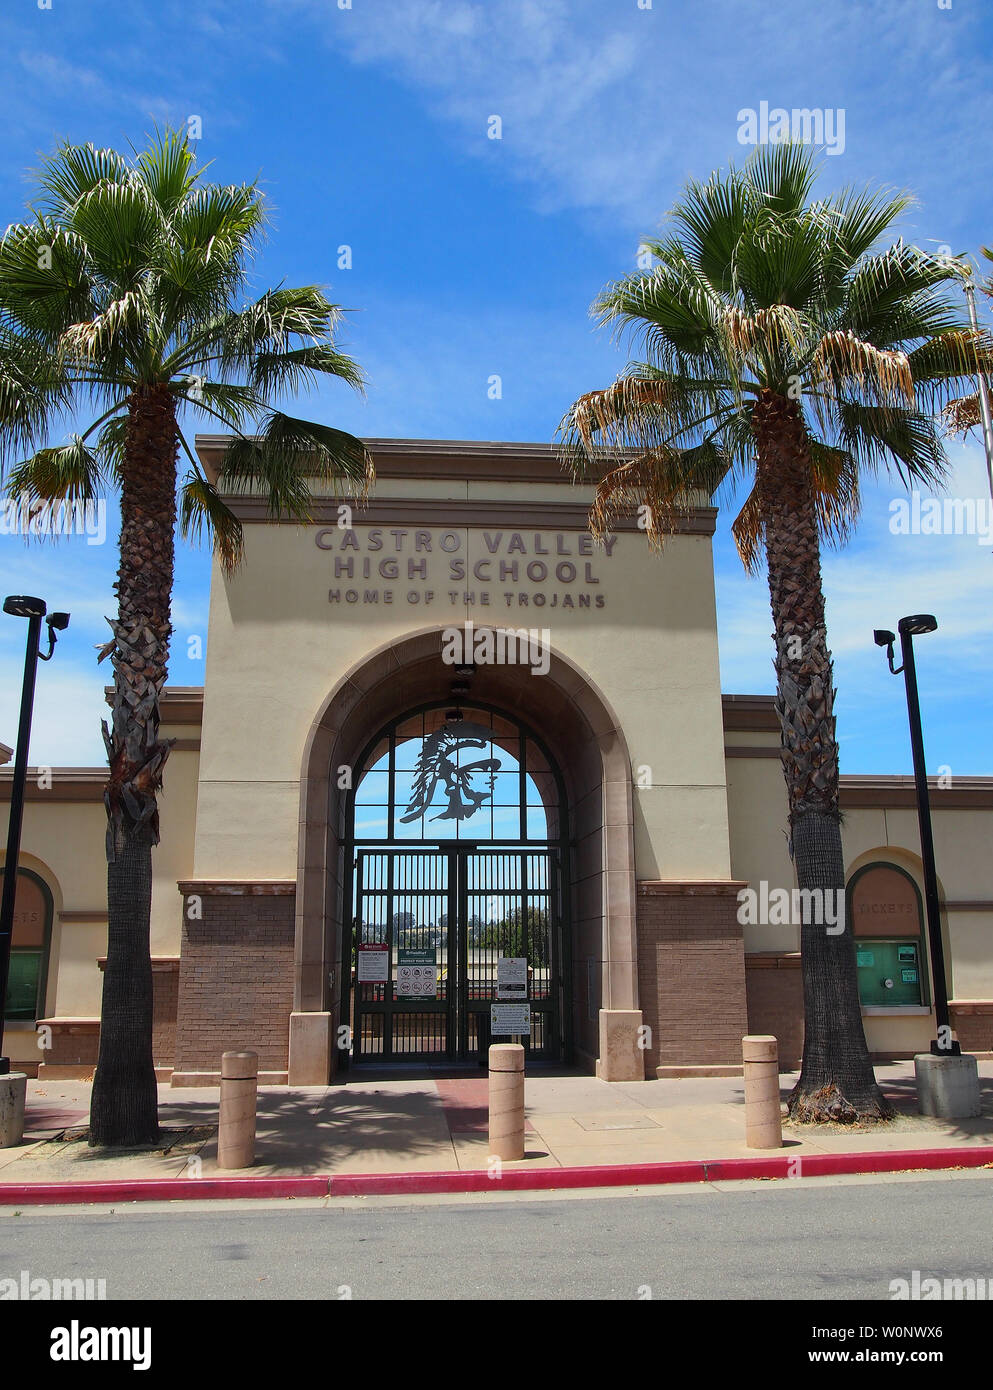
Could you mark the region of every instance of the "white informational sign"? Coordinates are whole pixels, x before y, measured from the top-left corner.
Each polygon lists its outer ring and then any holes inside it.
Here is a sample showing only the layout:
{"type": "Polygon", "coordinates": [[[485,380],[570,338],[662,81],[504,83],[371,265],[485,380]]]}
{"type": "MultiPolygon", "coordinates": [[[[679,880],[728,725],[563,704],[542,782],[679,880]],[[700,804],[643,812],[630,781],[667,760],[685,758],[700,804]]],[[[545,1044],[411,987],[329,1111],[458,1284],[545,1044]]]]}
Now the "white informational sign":
{"type": "Polygon", "coordinates": [[[492,1036],[521,1035],[530,1036],[530,1005],[526,1003],[492,1003],[491,1008],[491,1032],[492,1036]]]}
{"type": "Polygon", "coordinates": [[[357,950],[357,981],[361,983],[380,983],[388,981],[390,977],[390,962],[389,949],[386,944],[359,944],[357,950]]]}
{"type": "Polygon", "coordinates": [[[502,1000],[526,1000],[528,995],[527,964],[526,958],[500,958],[497,962],[497,999],[502,1000]]]}

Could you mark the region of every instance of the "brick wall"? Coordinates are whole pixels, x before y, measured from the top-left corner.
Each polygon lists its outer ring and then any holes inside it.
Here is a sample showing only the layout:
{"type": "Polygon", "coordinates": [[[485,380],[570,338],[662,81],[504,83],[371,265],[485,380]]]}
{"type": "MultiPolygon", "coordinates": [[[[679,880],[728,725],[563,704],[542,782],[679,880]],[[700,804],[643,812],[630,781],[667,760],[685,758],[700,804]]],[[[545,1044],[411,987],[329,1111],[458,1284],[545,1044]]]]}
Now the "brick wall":
{"type": "Polygon", "coordinates": [[[180,960],[157,959],[153,961],[153,1057],[156,1067],[173,1067],[176,1050],[176,1029],[180,960]]]}
{"type": "Polygon", "coordinates": [[[49,1076],[71,1076],[90,1077],[96,1065],[99,1045],[99,1019],[70,1019],[39,1020],[39,1026],[46,1025],[51,1028],[51,1048],[39,1050],[40,1067],[39,1073],[43,1078],[47,1070],[49,1076]]]}
{"type": "Polygon", "coordinates": [[[953,1000],[949,1002],[950,1022],[964,1052],[976,1054],[993,1054],[993,1001],[957,1001],[953,1000]]]}
{"type": "Polygon", "coordinates": [[[741,1038],[747,1029],[744,958],[741,924],[737,922],[737,883],[676,883],[651,881],[638,883],[637,909],[639,994],[644,1021],[652,1028],[652,1047],[646,1055],[646,1074],[651,1077],[656,1066],[741,1066],[741,1038]]]}
{"type": "Polygon", "coordinates": [[[800,953],[757,952],[745,956],[747,1000],[748,1032],[754,1034],[772,1034],[777,1038],[780,1068],[786,1070],[799,1067],[802,1055],[803,1039],[803,1001],[800,953]]]}
{"type": "Polygon", "coordinates": [[[191,882],[180,884],[184,899],[175,1060],[176,1072],[219,1072],[222,1052],[235,1049],[252,1049],[259,1054],[259,1071],[285,1072],[288,1065],[289,1016],[293,1006],[295,889],[291,884],[224,884],[191,882]],[[202,917],[189,916],[190,895],[198,896],[202,917]]]}
{"type": "MultiPolygon", "coordinates": [[[[99,1046],[99,1019],[78,1019],[40,1020],[52,1027],[52,1047],[39,1054],[42,1066],[41,1077],[90,1077],[97,1063],[99,1046]]],[[[180,962],[178,958],[159,957],[152,960],[153,1000],[153,1032],[152,1041],[154,1066],[163,1071],[172,1068],[175,1056],[177,1004],[180,962]]],[[[101,972],[106,966],[106,957],[100,957],[97,962],[101,972]]]]}

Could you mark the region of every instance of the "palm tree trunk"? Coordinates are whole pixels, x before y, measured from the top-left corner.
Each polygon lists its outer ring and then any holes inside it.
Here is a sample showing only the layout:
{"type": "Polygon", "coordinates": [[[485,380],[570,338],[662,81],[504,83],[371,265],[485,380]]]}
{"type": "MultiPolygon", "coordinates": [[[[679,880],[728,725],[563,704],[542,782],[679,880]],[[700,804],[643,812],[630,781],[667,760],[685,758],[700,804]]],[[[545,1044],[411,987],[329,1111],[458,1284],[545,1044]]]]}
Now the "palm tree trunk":
{"type": "Polygon", "coordinates": [[[111,773],[106,785],[108,882],[108,937],[98,1062],[91,1101],[89,1142],[94,1145],[129,1146],[155,1142],[158,1137],[157,1092],[152,1050],[152,977],[150,951],[152,848],[158,841],[157,795],[170,744],[159,739],[159,698],[167,676],[173,572],[177,438],[174,400],[167,386],[137,391],[130,400],[121,506],[120,563],[117,584],[119,615],[110,624],[114,635],[99,657],[110,655],[114,672],[111,728],[102,725],[111,773]]]}
{"type": "Polygon", "coordinates": [[[847,1122],[888,1117],[893,1112],[876,1083],[866,1043],[858,995],[854,939],[845,909],[845,875],[840,823],[838,753],[835,732],[832,662],[827,645],[820,563],[818,521],[806,430],[799,402],[766,390],[756,405],[752,422],[757,446],[756,489],[762,513],[776,646],[777,698],[788,799],[791,852],[801,893],[801,951],[805,1028],[801,1074],[788,1102],[791,1118],[802,1121],[831,1119],[847,1122]]]}

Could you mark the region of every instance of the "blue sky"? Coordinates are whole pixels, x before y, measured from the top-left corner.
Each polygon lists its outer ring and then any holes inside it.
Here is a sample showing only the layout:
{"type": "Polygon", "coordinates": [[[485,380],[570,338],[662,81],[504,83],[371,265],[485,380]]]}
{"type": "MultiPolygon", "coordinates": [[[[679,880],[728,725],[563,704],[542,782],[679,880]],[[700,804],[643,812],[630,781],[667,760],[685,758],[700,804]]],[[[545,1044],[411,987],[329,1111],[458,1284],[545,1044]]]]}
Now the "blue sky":
{"type": "MultiPolygon", "coordinates": [[[[971,252],[993,241],[991,115],[993,20],[987,0],[832,0],[829,6],[784,8],[747,0],[609,0],[350,0],[203,0],[130,6],[115,0],[6,1],[0,22],[0,109],[5,137],[0,173],[1,222],[19,221],[30,187],[28,172],[60,136],[126,148],[156,125],[201,120],[200,152],[220,181],[261,176],[274,208],[272,232],[255,268],[257,284],[323,282],[350,313],[344,339],[371,379],[366,400],[334,387],[296,408],[363,435],[548,441],[573,397],[613,379],[625,357],[589,324],[588,305],[603,283],[632,268],[640,237],[654,231],[685,180],[741,157],[738,111],[761,105],[844,110],[844,150],[823,158],[822,189],[869,181],[913,190],[919,200],[900,230],[921,246],[971,252]],[[496,372],[503,380],[502,400],[487,398],[487,379],[496,372]],[[337,248],[352,247],[352,269],[338,270],[337,248]],[[491,115],[502,118],[502,140],[486,138],[491,115]]],[[[824,562],[830,640],[835,656],[843,772],[910,772],[902,683],[889,676],[870,633],[910,612],[934,611],[941,627],[918,651],[929,769],[993,774],[991,726],[993,542],[972,535],[896,536],[889,532],[890,503],[902,490],[884,481],[868,488],[857,540],[824,562]]],[[[0,536],[0,588],[37,593],[74,616],[55,661],[40,671],[32,761],[57,764],[100,762],[103,671],[92,660],[112,604],[115,549],[77,539],[43,547],[0,536]]],[[[728,691],[772,693],[771,624],[765,579],[745,579],[729,540],[730,512],[720,515],[716,554],[723,688],[728,691]]],[[[186,659],[186,637],[206,633],[208,556],[179,545],[172,682],[201,684],[203,663],[186,659]]],[[[14,742],[23,625],[0,619],[0,740],[14,742]]],[[[952,495],[981,499],[988,495],[980,445],[952,442],[952,495]]]]}

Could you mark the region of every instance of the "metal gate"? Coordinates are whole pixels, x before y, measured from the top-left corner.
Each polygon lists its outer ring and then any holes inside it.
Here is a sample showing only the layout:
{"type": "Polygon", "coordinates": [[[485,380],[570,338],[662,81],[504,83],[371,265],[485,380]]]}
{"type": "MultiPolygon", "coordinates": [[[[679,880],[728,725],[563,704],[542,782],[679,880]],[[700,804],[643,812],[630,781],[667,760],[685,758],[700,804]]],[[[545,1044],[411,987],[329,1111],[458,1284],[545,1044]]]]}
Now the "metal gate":
{"type": "Polygon", "coordinates": [[[360,849],[356,850],[352,952],[353,1060],[386,1063],[399,1061],[484,1062],[490,1038],[490,1004],[497,999],[497,961],[501,957],[527,958],[531,1037],[522,1039],[531,1057],[558,1060],[562,1054],[561,1028],[563,978],[559,850],[552,848],[477,848],[454,846],[434,849],[360,849]]]}

